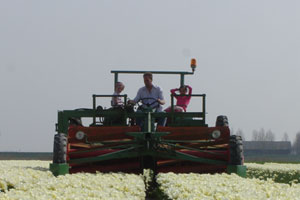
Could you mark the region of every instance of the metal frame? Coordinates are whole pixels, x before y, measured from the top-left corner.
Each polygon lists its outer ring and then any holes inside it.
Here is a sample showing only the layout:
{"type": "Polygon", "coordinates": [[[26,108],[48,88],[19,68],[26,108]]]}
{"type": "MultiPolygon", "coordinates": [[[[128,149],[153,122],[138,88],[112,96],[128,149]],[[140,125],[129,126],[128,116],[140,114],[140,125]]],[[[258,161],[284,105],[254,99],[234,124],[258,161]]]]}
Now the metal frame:
{"type": "MultiPolygon", "coordinates": [[[[216,159],[211,159],[203,158],[187,154],[176,150],[178,148],[216,155],[219,154],[208,150],[188,146],[189,143],[205,145],[205,141],[201,141],[193,140],[189,141],[185,140],[173,140],[163,139],[163,137],[171,133],[168,132],[158,132],[154,130],[154,124],[155,118],[162,117],[171,117],[171,127],[181,126],[182,127],[186,126],[207,127],[205,114],[206,116],[206,94],[192,94],[191,97],[202,97],[202,112],[190,112],[182,113],[174,112],[174,97],[179,95],[171,95],[171,103],[172,111],[169,113],[155,113],[150,109],[142,113],[128,113],[124,110],[123,117],[123,121],[119,126],[128,126],[127,121],[128,118],[144,117],[145,127],[141,132],[128,132],[125,134],[134,138],[130,141],[108,142],[98,141],[104,143],[103,147],[90,150],[84,150],[76,152],[71,152],[70,155],[78,153],[93,152],[91,151],[110,149],[115,149],[116,151],[102,155],[85,158],[70,159],[65,163],[54,163],[50,164],[50,169],[54,175],[61,175],[69,173],[69,164],[89,163],[124,158],[129,158],[150,156],[156,159],[159,158],[164,158],[189,161],[217,165],[227,165],[227,172],[230,173],[234,172],[244,177],[247,169],[243,166],[229,166],[227,161],[216,159]],[[189,120],[194,121],[192,125],[189,124],[182,119],[180,123],[176,123],[176,118],[181,119],[196,118],[199,117],[203,120],[189,120]],[[116,146],[109,146],[113,144],[116,146]]],[[[111,110],[96,110],[96,98],[110,97],[117,96],[115,95],[92,95],[93,101],[92,109],[67,110],[58,112],[58,122],[56,126],[56,132],[68,135],[69,119],[73,117],[77,118],[88,117],[93,118],[93,124],[96,124],[96,117],[109,117],[120,116],[120,112],[115,112],[111,110]]],[[[111,71],[114,75],[114,83],[118,82],[118,78],[119,74],[142,74],[146,72],[150,72],[154,74],[171,74],[180,75],[180,85],[184,85],[184,76],[194,74],[194,72],[166,71],[111,71]]],[[[127,99],[127,95],[117,95],[124,98],[125,106],[127,99]]]]}
{"type": "Polygon", "coordinates": [[[151,72],[153,74],[161,74],[176,75],[180,75],[180,86],[183,86],[184,84],[184,76],[187,75],[192,75],[194,74],[194,70],[193,72],[179,71],[136,71],[112,70],[111,73],[114,73],[114,89],[118,80],[118,75],[121,74],[143,74],[147,72],[151,72]]]}

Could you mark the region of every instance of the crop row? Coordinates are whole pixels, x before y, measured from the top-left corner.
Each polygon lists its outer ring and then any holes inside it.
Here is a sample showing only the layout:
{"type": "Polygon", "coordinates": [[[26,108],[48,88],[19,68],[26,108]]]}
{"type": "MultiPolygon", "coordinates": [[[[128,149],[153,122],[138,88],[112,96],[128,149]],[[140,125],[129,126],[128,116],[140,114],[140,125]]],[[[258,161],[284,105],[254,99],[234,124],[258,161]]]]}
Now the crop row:
{"type": "Polygon", "coordinates": [[[145,184],[142,176],[135,175],[131,174],[117,173],[104,174],[100,173],[93,174],[85,173],[80,173],[69,175],[54,177],[50,171],[48,170],[49,162],[43,161],[0,161],[0,200],[31,200],[68,199],[72,200],[81,199],[107,200],[124,199],[137,199],[135,200],[145,199],[145,184]]]}
{"type": "Polygon", "coordinates": [[[266,180],[270,179],[278,183],[286,183],[290,184],[295,183],[300,183],[300,164],[289,164],[269,163],[260,164],[252,163],[248,163],[246,164],[247,168],[247,177],[250,178],[257,178],[262,180],[266,180]]]}
{"type": "MultiPolygon", "coordinates": [[[[100,173],[93,174],[83,173],[54,177],[48,169],[49,165],[48,161],[0,161],[0,200],[11,200],[22,199],[26,200],[61,199],[103,199],[107,200],[112,199],[145,199],[146,195],[146,189],[149,185],[151,180],[151,171],[144,171],[144,175],[139,175],[119,173],[110,173],[106,174],[100,173]]],[[[247,163],[248,172],[248,178],[242,178],[234,174],[217,174],[213,175],[207,174],[185,174],[163,173],[157,175],[158,191],[162,198],[175,200],[202,199],[226,200],[271,199],[286,200],[291,199],[295,200],[300,199],[300,184],[298,184],[300,175],[300,165],[292,164],[277,164],[273,163],[259,164],[247,163]]]]}
{"type": "Polygon", "coordinates": [[[255,199],[260,200],[274,199],[275,200],[300,200],[300,184],[290,184],[276,183],[271,180],[264,180],[256,179],[242,178],[234,174],[229,175],[227,174],[217,174],[213,175],[207,174],[181,174],[167,173],[165,174],[158,174],[157,181],[159,186],[159,190],[165,195],[166,199],[179,200],[203,200],[201,199],[210,200],[251,200],[255,199]]]}

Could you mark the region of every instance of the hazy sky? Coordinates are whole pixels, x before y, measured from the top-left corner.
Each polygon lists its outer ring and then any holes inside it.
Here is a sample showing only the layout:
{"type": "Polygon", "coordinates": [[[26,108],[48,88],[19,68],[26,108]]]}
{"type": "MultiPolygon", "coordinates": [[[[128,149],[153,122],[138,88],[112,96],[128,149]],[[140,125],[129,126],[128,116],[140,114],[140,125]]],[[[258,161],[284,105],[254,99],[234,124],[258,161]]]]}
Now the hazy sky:
{"type": "MultiPolygon", "coordinates": [[[[196,93],[207,93],[207,121],[210,126],[214,125],[217,115],[224,114],[228,116],[231,128],[235,130],[242,129],[247,139],[251,139],[252,130],[262,128],[274,131],[277,140],[281,140],[284,132],[289,134],[290,139],[294,139],[295,133],[300,131],[300,6],[300,0],[253,0],[249,1],[233,0],[183,0],[155,1],[131,0],[108,1],[58,0],[45,1],[39,0],[0,0],[0,151],[52,151],[55,131],[54,126],[57,120],[57,110],[92,107],[92,94],[111,94],[113,89],[113,76],[109,70],[167,70],[190,71],[189,64],[191,57],[196,57],[198,64],[195,75],[186,77],[186,83],[191,85],[196,93]]],[[[169,106],[169,89],[179,86],[178,76],[154,76],[154,83],[162,87],[169,106]]],[[[126,84],[125,92],[133,99],[137,90],[143,83],[141,75],[126,75],[119,78],[126,84]]],[[[199,99],[193,98],[188,110],[197,112],[199,99]]],[[[105,106],[110,99],[101,99],[105,106]]]]}

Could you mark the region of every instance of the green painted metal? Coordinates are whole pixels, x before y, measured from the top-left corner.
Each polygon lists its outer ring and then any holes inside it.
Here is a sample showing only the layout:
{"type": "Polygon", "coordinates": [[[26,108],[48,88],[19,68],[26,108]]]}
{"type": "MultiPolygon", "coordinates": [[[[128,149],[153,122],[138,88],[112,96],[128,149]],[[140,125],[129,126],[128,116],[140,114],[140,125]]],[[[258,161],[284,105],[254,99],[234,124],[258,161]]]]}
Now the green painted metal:
{"type": "Polygon", "coordinates": [[[113,91],[115,91],[116,85],[116,84],[118,81],[118,73],[114,73],[114,86],[113,91]]]}
{"type": "Polygon", "coordinates": [[[63,133],[67,135],[68,123],[68,119],[69,119],[65,114],[66,111],[59,111],[58,114],[58,122],[57,129],[58,127],[57,132],[59,133],[63,133]]]}
{"type": "Polygon", "coordinates": [[[206,117],[206,95],[204,94],[202,94],[202,98],[203,98],[202,103],[202,107],[203,119],[205,125],[206,117]]]}
{"type": "Polygon", "coordinates": [[[245,178],[246,177],[246,173],[247,169],[245,165],[227,165],[227,173],[232,174],[230,173],[234,173],[240,176],[245,178]]]}
{"type": "Polygon", "coordinates": [[[69,172],[69,165],[66,163],[59,164],[57,163],[50,163],[50,170],[53,174],[55,176],[68,174],[69,172]]]}
{"type": "Polygon", "coordinates": [[[180,74],[180,86],[184,86],[184,74],[180,74]]]}
{"type": "Polygon", "coordinates": [[[182,74],[187,75],[191,75],[195,74],[193,72],[181,71],[153,71],[149,70],[151,71],[132,70],[112,70],[111,73],[118,74],[143,74],[147,72],[151,72],[153,74],[167,74],[171,75],[173,74],[177,74],[181,75],[182,74]]]}

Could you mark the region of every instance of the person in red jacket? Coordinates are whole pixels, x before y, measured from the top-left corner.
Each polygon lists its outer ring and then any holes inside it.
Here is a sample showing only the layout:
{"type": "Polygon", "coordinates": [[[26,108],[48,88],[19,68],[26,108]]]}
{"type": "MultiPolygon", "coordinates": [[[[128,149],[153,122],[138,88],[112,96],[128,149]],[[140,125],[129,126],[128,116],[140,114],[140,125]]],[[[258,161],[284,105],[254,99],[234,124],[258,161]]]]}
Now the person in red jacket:
{"type": "MultiPolygon", "coordinates": [[[[191,96],[178,96],[174,96],[177,100],[177,102],[175,106],[174,107],[174,111],[177,112],[186,112],[186,110],[191,98],[191,96]]],[[[188,95],[191,95],[192,93],[192,88],[188,85],[184,85],[179,88],[171,89],[170,91],[173,95],[176,94],[177,91],[179,91],[179,94],[182,95],[187,95],[187,91],[188,93],[188,95]]],[[[164,110],[167,112],[171,112],[171,106],[164,110]]]]}

